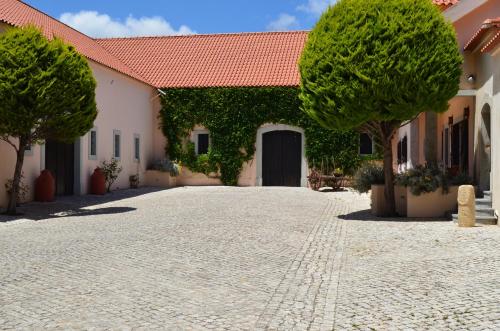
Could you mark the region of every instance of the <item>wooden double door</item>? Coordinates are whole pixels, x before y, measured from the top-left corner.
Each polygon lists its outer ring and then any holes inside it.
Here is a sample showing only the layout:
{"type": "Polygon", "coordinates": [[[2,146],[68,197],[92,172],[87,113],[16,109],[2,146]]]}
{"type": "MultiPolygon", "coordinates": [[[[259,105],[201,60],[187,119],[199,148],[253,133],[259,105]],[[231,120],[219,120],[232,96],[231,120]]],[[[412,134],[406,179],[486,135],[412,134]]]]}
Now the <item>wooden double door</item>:
{"type": "Polygon", "coordinates": [[[48,140],[45,145],[45,160],[46,166],[45,168],[49,170],[55,178],[56,188],[56,195],[74,195],[75,169],[75,144],[69,144],[48,140]]]}
{"type": "Polygon", "coordinates": [[[292,131],[272,131],[263,134],[262,170],[263,186],[280,186],[301,187],[301,182],[302,145],[302,134],[292,131]]]}

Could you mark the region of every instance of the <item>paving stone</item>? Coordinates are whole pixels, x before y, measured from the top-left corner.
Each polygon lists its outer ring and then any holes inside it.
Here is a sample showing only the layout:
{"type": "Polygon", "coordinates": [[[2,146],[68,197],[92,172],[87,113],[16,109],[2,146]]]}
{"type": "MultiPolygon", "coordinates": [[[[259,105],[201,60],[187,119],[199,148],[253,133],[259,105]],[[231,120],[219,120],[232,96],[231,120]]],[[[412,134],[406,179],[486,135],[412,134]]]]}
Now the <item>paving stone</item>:
{"type": "Polygon", "coordinates": [[[200,187],[160,191],[149,189],[117,192],[107,197],[62,198],[57,204],[31,204],[23,208],[29,218],[0,224],[0,329],[94,329],[245,330],[500,330],[500,246],[500,227],[488,226],[460,230],[450,222],[373,218],[367,211],[369,204],[367,196],[351,192],[319,193],[304,189],[200,187]]]}

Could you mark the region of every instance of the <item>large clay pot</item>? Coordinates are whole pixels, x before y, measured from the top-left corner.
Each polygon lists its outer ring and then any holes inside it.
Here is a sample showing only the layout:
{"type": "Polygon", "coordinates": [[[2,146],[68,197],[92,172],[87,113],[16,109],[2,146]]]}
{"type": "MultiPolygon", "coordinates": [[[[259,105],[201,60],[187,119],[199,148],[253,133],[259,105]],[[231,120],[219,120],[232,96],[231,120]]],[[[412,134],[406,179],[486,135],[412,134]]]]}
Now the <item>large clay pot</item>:
{"type": "Polygon", "coordinates": [[[35,182],[35,200],[39,202],[49,202],[54,201],[55,193],[55,180],[50,171],[48,170],[43,170],[40,175],[35,182]]]}
{"type": "Polygon", "coordinates": [[[106,185],[104,173],[102,172],[101,168],[97,167],[94,171],[91,177],[90,193],[96,195],[104,195],[106,192],[106,185]]]}

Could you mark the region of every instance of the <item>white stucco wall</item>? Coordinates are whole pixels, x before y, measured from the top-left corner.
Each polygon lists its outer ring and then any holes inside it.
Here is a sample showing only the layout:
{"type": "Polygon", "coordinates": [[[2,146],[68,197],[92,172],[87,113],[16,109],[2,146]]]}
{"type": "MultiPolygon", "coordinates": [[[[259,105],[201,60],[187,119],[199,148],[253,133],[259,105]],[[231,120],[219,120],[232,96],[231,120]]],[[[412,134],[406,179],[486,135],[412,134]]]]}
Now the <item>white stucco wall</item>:
{"type": "MultiPolygon", "coordinates": [[[[298,132],[302,134],[302,150],[301,173],[301,185],[305,187],[307,186],[308,164],[305,155],[305,137],[303,129],[286,125],[266,123],[259,128],[256,139],[255,148],[256,149],[253,159],[243,164],[238,181],[238,186],[262,186],[262,134],[270,131],[289,130],[298,132]]],[[[187,186],[192,185],[196,186],[217,185],[223,185],[219,178],[211,178],[199,173],[193,173],[186,168],[183,168],[182,172],[177,178],[177,185],[182,186],[187,186]]],[[[193,132],[209,132],[203,127],[198,125],[194,128],[193,132]]],[[[194,142],[194,136],[192,133],[190,141],[194,142]]]]}
{"type": "MultiPolygon", "coordinates": [[[[15,150],[8,144],[0,140],[0,209],[6,206],[8,199],[4,186],[7,180],[13,177],[16,158],[15,150]]],[[[30,189],[27,199],[31,201],[33,194],[33,185],[34,181],[40,172],[41,150],[40,146],[33,146],[31,153],[26,153],[24,163],[23,172],[25,177],[24,182],[30,189]]],[[[0,33],[1,33],[11,26],[4,23],[0,22],[0,33]]]]}
{"type": "MultiPolygon", "coordinates": [[[[8,201],[8,197],[4,186],[7,181],[13,177],[16,160],[16,154],[14,148],[3,141],[0,141],[0,209],[5,207],[8,201]]],[[[31,200],[34,194],[33,187],[36,177],[40,174],[41,164],[41,146],[32,146],[33,153],[26,153],[24,162],[23,173],[25,177],[23,181],[25,185],[29,187],[30,191],[27,197],[27,200],[31,200]]]]}
{"type": "MultiPolygon", "coordinates": [[[[89,133],[80,138],[80,174],[74,174],[80,177],[80,189],[75,194],[87,194],[90,176],[95,168],[104,160],[110,160],[113,155],[113,132],[118,129],[121,133],[121,155],[120,162],[123,170],[115,184],[114,189],[129,187],[129,176],[138,173],[142,178],[148,164],[153,161],[155,148],[154,137],[158,134],[155,113],[159,108],[159,104],[155,89],[150,86],[89,60],[92,70],[97,82],[96,101],[99,112],[94,124],[97,129],[97,158],[89,159],[89,133]],[[134,147],[133,140],[135,135],[140,135],[140,163],[134,160],[134,147]]],[[[15,162],[14,148],[4,142],[0,142],[0,207],[5,207],[7,200],[4,184],[8,178],[12,178],[15,162]]],[[[32,155],[26,155],[23,169],[27,184],[32,187],[36,178],[45,166],[43,148],[39,146],[34,146],[32,155]]],[[[32,191],[29,197],[32,198],[32,191]]],[[[158,149],[163,149],[160,145],[158,149]]]]}
{"type": "Polygon", "coordinates": [[[138,173],[142,177],[148,165],[152,162],[154,146],[153,141],[156,121],[154,114],[156,102],[155,91],[152,87],[91,61],[90,65],[97,81],[96,100],[99,113],[94,123],[97,130],[97,160],[89,159],[89,133],[82,137],[81,194],[88,193],[89,177],[97,166],[104,160],[110,160],[113,156],[113,134],[115,130],[120,131],[121,135],[121,152],[120,163],[123,169],[113,188],[116,189],[129,187],[129,176],[138,173]],[[134,147],[133,140],[135,135],[140,135],[140,162],[134,161],[134,147]]]}
{"type": "MultiPolygon", "coordinates": [[[[475,124],[475,137],[479,138],[481,127],[481,111],[486,105],[490,105],[491,113],[491,180],[490,184],[493,198],[493,207],[500,212],[500,47],[495,54],[480,54],[476,55],[477,65],[477,87],[475,124]]],[[[480,146],[476,144],[474,154],[479,155],[479,150],[480,146]]]]}
{"type": "Polygon", "coordinates": [[[7,23],[0,22],[0,33],[5,31],[9,26],[10,25],[5,24],[7,23]]]}

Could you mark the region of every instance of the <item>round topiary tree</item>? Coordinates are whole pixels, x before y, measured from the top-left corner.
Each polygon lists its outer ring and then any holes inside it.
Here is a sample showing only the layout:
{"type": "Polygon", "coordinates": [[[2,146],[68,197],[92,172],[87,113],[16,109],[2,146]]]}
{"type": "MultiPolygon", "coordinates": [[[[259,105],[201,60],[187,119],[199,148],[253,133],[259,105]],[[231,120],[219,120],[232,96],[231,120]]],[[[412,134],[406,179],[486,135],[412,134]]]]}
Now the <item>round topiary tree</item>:
{"type": "Polygon", "coordinates": [[[36,27],[26,27],[21,29],[13,28],[0,35],[0,139],[8,143],[15,149],[17,157],[7,214],[15,214],[17,197],[26,147],[51,139],[66,142],[72,142],[92,128],[93,122],[97,115],[95,96],[96,83],[86,59],[76,51],[74,47],[66,44],[59,38],[48,41],[36,27]]]}
{"type": "Polygon", "coordinates": [[[426,111],[443,112],[448,109],[448,101],[458,93],[462,59],[457,43],[453,26],[444,19],[439,9],[428,0],[340,0],[337,4],[329,8],[322,16],[310,34],[300,62],[301,82],[301,97],[304,110],[325,127],[339,129],[349,129],[356,128],[373,136],[382,146],[384,158],[385,193],[388,215],[395,215],[395,209],[392,140],[399,126],[426,111]]]}

